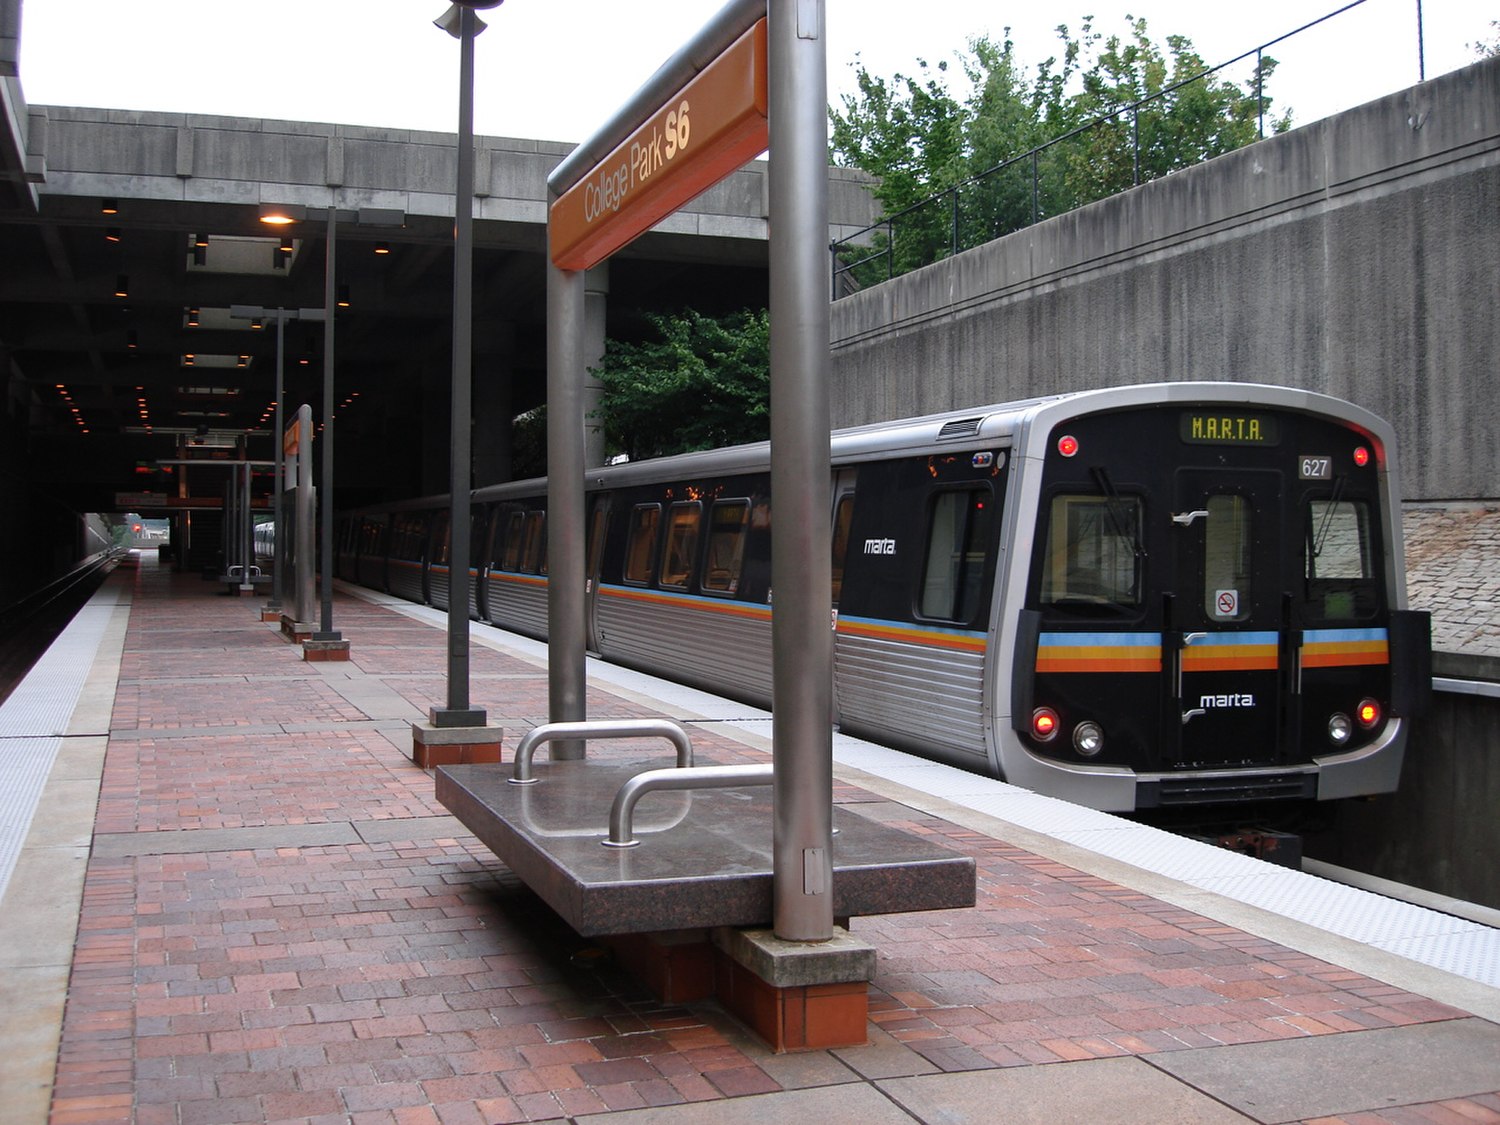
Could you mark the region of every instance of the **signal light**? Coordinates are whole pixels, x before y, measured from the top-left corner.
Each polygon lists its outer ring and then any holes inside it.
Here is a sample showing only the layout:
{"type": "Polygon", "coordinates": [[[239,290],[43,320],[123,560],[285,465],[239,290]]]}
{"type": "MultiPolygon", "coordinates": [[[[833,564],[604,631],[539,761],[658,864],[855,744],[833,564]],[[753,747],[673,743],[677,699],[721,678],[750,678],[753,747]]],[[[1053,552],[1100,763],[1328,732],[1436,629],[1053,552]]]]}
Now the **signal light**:
{"type": "Polygon", "coordinates": [[[1057,443],[1057,448],[1060,455],[1066,458],[1070,458],[1076,455],[1079,450],[1079,444],[1076,438],[1071,435],[1065,435],[1060,437],[1057,443]]]}
{"type": "Polygon", "coordinates": [[[1367,730],[1372,729],[1378,724],[1382,716],[1382,709],[1379,703],[1373,699],[1367,698],[1361,701],[1356,711],[1356,717],[1361,727],[1367,730]]]}
{"type": "Polygon", "coordinates": [[[1036,709],[1033,713],[1031,721],[1031,729],[1033,737],[1041,742],[1047,742],[1055,737],[1059,728],[1059,719],[1057,713],[1048,707],[1041,707],[1036,709]]]}
{"type": "Polygon", "coordinates": [[[1355,448],[1353,455],[1353,459],[1356,466],[1361,468],[1367,466],[1370,460],[1370,451],[1365,447],[1361,446],[1355,448]]]}

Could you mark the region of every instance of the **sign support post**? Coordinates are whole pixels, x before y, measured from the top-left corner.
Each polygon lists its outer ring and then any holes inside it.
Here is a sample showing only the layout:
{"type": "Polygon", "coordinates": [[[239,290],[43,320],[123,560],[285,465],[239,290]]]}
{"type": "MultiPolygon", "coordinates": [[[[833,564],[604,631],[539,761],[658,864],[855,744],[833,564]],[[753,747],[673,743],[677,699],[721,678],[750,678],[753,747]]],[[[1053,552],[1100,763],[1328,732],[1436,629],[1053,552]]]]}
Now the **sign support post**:
{"type": "Polygon", "coordinates": [[[832,674],[830,501],[829,302],[823,275],[828,224],[824,0],[769,0],[769,18],[771,474],[773,511],[772,568],[775,598],[773,617],[773,906],[775,936],[791,941],[825,941],[833,936],[831,836],[832,822],[832,674]]]}
{"type": "Polygon", "coordinates": [[[577,148],[549,177],[548,393],[550,713],[555,721],[584,718],[585,564],[582,389],[583,273],[770,145],[771,441],[773,515],[773,755],[774,769],[773,902],[775,937],[792,942],[826,942],[833,938],[831,701],[832,691],[828,377],[829,317],[823,258],[827,242],[826,63],[824,0],[732,0],[589,141],[577,148]]]}

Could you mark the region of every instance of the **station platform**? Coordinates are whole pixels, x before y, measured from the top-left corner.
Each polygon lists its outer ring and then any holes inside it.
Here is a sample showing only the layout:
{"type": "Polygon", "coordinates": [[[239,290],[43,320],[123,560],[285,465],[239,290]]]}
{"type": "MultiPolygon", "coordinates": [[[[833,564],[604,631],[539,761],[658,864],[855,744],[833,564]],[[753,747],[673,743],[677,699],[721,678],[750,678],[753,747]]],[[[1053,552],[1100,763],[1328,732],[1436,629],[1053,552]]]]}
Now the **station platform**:
{"type": "MultiPolygon", "coordinates": [[[[248,602],[135,555],[119,567],[0,711],[0,1116],[9,1125],[259,1125],[489,1125],[525,1121],[644,1125],[794,1121],[885,1123],[1056,1122],[1500,1122],[1500,929],[1205,847],[852,739],[836,738],[835,801],[845,810],[974,857],[979,899],[973,908],[853,919],[850,931],[877,950],[866,1045],[776,1055],[715,1004],[663,1004],[593,941],[572,931],[436,802],[433,775],[411,762],[411,726],[445,698],[444,614],[348,589],[334,600],[335,625],[351,643],[349,662],[311,662],[248,602]]],[[[591,661],[590,718],[673,718],[688,725],[703,762],[766,762],[770,719],[752,709],[591,661]]],[[[472,632],[471,699],[503,727],[506,752],[548,713],[544,647],[476,624],[472,632]]]]}

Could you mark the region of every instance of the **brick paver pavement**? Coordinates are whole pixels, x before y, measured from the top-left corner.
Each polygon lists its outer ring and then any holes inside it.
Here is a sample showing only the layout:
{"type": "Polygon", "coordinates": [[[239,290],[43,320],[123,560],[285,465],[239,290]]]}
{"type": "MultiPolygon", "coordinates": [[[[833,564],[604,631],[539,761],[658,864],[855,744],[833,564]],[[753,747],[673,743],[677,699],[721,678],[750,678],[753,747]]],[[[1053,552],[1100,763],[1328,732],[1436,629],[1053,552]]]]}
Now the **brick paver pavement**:
{"type": "MultiPolygon", "coordinates": [[[[1459,1012],[842,784],[835,798],[976,857],[979,901],[973,910],[855,919],[853,931],[878,949],[868,1047],[775,1057],[714,1005],[664,1006],[564,924],[433,802],[431,779],[404,754],[401,723],[376,722],[338,692],[339,677],[370,677],[422,709],[442,700],[444,633],[359,600],[339,599],[335,622],[352,643],[351,665],[309,665],[256,615],[257,603],[218,596],[198,581],[144,567],[138,572],[63,1030],[51,1120],[54,1125],[200,1125],[296,1122],[321,1125],[476,1125],[557,1119],[611,1109],[678,1104],[896,1075],[1013,1066],[1319,1035],[1458,1018],[1459,1012]],[[300,842],[296,833],[342,824],[352,829],[341,843],[300,842]],[[231,830],[282,826],[286,842],[271,846],[231,830]]],[[[475,647],[472,700],[507,720],[506,748],[546,713],[546,676],[533,662],[475,647]]],[[[1349,1117],[1350,1122],[1500,1121],[1500,1098],[1484,1098],[1349,1117]]],[[[706,732],[694,743],[703,761],[745,760],[759,753],[706,732]]],[[[592,689],[592,715],[646,715],[635,701],[592,689]]]]}

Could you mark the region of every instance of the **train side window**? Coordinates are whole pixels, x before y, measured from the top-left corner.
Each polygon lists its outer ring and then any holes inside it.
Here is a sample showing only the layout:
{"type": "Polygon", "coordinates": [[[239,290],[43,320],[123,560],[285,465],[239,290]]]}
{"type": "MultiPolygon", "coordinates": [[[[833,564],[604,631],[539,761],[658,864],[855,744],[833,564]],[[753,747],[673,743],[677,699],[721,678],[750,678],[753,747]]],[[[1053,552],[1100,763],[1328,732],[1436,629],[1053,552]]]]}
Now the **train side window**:
{"type": "Polygon", "coordinates": [[[674,503],[669,510],[666,543],[661,565],[660,584],[664,587],[686,589],[690,580],[697,545],[703,505],[695,501],[674,503]]]}
{"type": "Polygon", "coordinates": [[[504,539],[500,551],[500,569],[513,572],[520,570],[523,548],[523,528],[525,513],[520,511],[511,511],[506,518],[504,539]]]}
{"type": "Polygon", "coordinates": [[[1203,612],[1209,619],[1217,621],[1242,621],[1249,618],[1253,604],[1253,567],[1252,563],[1253,515],[1251,503],[1246,496],[1225,493],[1208,495],[1206,502],[1208,517],[1205,523],[1204,558],[1203,612]],[[1225,612],[1226,602],[1220,598],[1224,591],[1235,591],[1232,612],[1225,612]]]}
{"type": "Polygon", "coordinates": [[[1315,615],[1332,619],[1368,616],[1376,610],[1370,509],[1364,501],[1311,500],[1307,507],[1305,562],[1308,600],[1315,615]]]}
{"type": "Polygon", "coordinates": [[[450,530],[450,513],[444,512],[439,515],[437,524],[434,530],[433,555],[432,562],[437,565],[448,565],[450,558],[451,539],[450,530]]]}
{"type": "Polygon", "coordinates": [[[623,576],[625,583],[647,585],[651,582],[654,552],[660,525],[661,507],[656,504],[636,506],[631,513],[623,576]]]}
{"type": "Polygon", "coordinates": [[[919,600],[919,613],[922,617],[959,622],[970,622],[979,607],[989,520],[989,494],[987,490],[968,489],[943,492],[936,497],[930,513],[924,571],[919,600]]]}
{"type": "Polygon", "coordinates": [[[705,591],[733,594],[738,590],[742,568],[750,506],[748,498],[716,501],[710,512],[708,539],[702,587],[705,591]]]}
{"type": "Polygon", "coordinates": [[[1061,494],[1051,498],[1041,580],[1040,600],[1044,605],[1086,609],[1091,606],[1135,607],[1140,604],[1141,577],[1135,544],[1140,540],[1141,504],[1137,497],[1061,494]]]}
{"type": "Polygon", "coordinates": [[[832,603],[835,607],[839,605],[853,510],[854,494],[846,494],[838,499],[835,511],[832,532],[832,603]]]}
{"type": "Polygon", "coordinates": [[[538,510],[525,512],[523,519],[522,538],[523,547],[518,569],[523,573],[536,574],[545,573],[544,537],[545,513],[538,510]]]}

